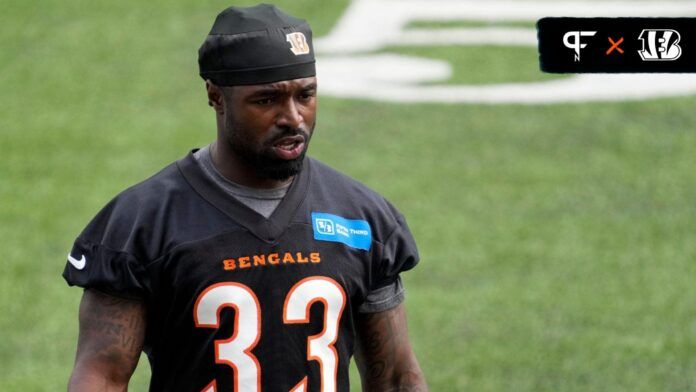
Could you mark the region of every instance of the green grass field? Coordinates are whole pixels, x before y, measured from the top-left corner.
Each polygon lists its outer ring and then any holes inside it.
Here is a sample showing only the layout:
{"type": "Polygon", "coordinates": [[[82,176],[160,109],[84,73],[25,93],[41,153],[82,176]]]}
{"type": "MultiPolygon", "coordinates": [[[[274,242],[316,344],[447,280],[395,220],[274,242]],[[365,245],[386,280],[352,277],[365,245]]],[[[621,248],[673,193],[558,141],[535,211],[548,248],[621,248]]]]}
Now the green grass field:
{"type": "MultiPolygon", "coordinates": [[[[321,97],[318,127],[309,153],[384,193],[407,217],[421,248],[422,263],[405,277],[412,340],[432,391],[696,391],[696,110],[696,97],[633,102],[538,106],[436,105],[399,105],[321,97]]],[[[0,391],[64,391],[74,358],[80,289],[67,287],[60,275],[73,240],[93,215],[118,192],[213,138],[215,125],[197,70],[196,53],[217,12],[230,4],[224,2],[46,1],[39,3],[10,0],[3,4],[0,59],[0,262],[0,391]]],[[[523,80],[545,79],[534,67],[534,49],[506,51],[507,62],[521,61],[522,69],[474,67],[469,76],[466,67],[457,66],[456,81],[507,81],[513,71],[523,80]]],[[[278,1],[279,6],[310,20],[318,36],[327,33],[347,1],[278,1]]],[[[147,391],[148,368],[144,356],[130,389],[147,391]]],[[[431,51],[437,57],[452,52],[454,64],[467,64],[467,51],[431,51]]]]}

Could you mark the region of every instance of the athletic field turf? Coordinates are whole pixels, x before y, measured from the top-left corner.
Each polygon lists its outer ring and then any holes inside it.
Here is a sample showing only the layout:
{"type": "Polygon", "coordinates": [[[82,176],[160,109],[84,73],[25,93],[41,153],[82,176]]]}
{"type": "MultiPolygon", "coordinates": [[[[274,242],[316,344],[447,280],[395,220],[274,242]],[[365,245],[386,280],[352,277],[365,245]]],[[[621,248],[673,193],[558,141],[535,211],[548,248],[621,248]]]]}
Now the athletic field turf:
{"type": "MultiPolygon", "coordinates": [[[[321,96],[318,123],[310,154],[384,193],[406,216],[420,246],[422,263],[405,276],[411,338],[432,391],[696,391],[696,96],[625,103],[588,103],[539,106],[497,105],[388,104],[321,96]]],[[[215,125],[197,70],[196,53],[216,14],[230,3],[220,1],[29,1],[4,1],[0,29],[0,266],[0,391],[64,391],[74,358],[80,289],[68,287],[60,276],[73,240],[92,216],[117,193],[212,139],[215,125]]],[[[398,48],[397,52],[445,58],[455,64],[454,81],[476,83],[549,79],[537,71],[535,48],[398,48]]],[[[325,35],[345,8],[346,1],[278,1],[280,6],[311,21],[317,36],[325,35]]],[[[130,387],[134,391],[146,391],[149,370],[144,356],[130,387]]]]}

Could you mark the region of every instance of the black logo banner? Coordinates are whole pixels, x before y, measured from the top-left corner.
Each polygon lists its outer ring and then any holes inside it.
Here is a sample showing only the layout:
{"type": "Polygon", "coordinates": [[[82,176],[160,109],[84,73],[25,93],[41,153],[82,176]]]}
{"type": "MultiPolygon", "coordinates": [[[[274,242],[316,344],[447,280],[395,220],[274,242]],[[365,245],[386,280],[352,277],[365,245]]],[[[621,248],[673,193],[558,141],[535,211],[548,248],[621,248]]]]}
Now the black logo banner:
{"type": "Polygon", "coordinates": [[[540,19],[537,23],[538,45],[541,70],[551,73],[696,73],[696,18],[562,18],[548,17],[540,19]]]}

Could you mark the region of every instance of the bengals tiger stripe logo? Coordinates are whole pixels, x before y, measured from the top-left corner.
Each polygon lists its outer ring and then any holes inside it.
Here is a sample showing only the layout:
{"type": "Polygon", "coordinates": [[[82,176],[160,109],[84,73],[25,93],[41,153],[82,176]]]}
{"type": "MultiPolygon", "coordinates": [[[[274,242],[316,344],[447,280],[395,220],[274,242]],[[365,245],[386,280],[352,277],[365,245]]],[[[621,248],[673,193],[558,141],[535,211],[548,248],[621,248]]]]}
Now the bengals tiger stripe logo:
{"type": "Polygon", "coordinates": [[[310,48],[307,42],[305,35],[301,32],[294,32],[286,35],[286,41],[290,43],[291,47],[290,49],[296,56],[299,55],[307,54],[310,52],[310,48]]]}

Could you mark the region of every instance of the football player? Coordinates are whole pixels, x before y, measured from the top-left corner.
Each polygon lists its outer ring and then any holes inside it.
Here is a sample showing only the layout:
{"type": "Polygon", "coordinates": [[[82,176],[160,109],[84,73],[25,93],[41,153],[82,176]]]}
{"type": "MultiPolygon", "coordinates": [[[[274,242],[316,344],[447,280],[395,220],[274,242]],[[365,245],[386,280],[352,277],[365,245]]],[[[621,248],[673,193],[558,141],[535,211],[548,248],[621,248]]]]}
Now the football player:
{"type": "Polygon", "coordinates": [[[80,329],[75,366],[69,384],[69,391],[125,391],[142,351],[146,352],[152,369],[150,391],[349,391],[349,359],[355,354],[365,391],[426,390],[424,378],[408,340],[400,272],[413,268],[418,260],[416,245],[402,215],[388,201],[365,186],[305,155],[315,126],[317,84],[311,30],[307,23],[266,4],[247,8],[230,7],[219,14],[199,51],[199,66],[217,122],[217,137],[210,145],[193,151],[143,182],[122,192],[103,208],[76,239],[63,275],[69,284],[85,288],[79,312],[80,329]]]}

